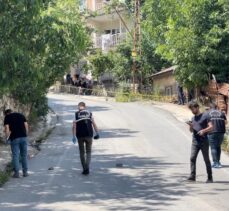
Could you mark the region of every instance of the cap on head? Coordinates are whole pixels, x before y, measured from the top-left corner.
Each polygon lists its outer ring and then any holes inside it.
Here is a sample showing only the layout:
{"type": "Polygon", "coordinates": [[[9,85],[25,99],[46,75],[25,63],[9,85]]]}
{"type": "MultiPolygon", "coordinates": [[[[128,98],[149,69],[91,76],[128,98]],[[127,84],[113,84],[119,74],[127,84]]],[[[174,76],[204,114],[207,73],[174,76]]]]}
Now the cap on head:
{"type": "Polygon", "coordinates": [[[4,114],[5,116],[13,112],[12,111],[11,109],[6,109],[4,112],[4,114]]]}

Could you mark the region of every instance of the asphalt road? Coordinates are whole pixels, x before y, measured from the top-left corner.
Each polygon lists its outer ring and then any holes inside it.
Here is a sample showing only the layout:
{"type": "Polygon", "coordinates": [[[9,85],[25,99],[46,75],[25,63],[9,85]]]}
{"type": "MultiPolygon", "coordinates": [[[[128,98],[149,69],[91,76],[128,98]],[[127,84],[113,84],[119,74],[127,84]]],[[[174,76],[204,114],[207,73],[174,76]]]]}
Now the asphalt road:
{"type": "Polygon", "coordinates": [[[179,121],[169,113],[149,105],[143,105],[136,103],[113,103],[96,101],[95,99],[87,100],[88,108],[92,111],[101,130],[101,139],[94,141],[93,148],[91,176],[81,176],[81,168],[79,160],[79,154],[77,146],[71,143],[71,125],[76,107],[80,99],[76,96],[68,95],[59,95],[49,94],[49,103],[59,116],[59,121],[56,128],[42,147],[42,151],[33,159],[29,161],[30,171],[30,177],[10,180],[0,191],[0,211],[7,211],[11,210],[22,211],[45,210],[66,211],[115,211],[128,210],[137,211],[168,210],[191,211],[199,210],[218,211],[229,210],[229,157],[223,154],[222,163],[226,166],[222,169],[214,170],[214,184],[205,184],[206,174],[201,153],[198,160],[198,181],[194,184],[189,184],[184,181],[189,174],[189,162],[191,137],[185,123],[179,121]],[[122,163],[123,167],[117,168],[116,164],[122,163]],[[48,170],[51,166],[55,170],[48,170]]]}

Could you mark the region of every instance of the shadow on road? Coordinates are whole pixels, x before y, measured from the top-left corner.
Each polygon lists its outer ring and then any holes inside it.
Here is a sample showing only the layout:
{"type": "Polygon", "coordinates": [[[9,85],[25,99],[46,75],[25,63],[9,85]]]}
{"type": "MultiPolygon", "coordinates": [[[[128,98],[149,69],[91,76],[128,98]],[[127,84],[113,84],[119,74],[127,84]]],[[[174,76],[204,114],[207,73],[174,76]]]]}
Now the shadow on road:
{"type": "MultiPolygon", "coordinates": [[[[25,179],[13,180],[4,187],[0,189],[0,211],[15,211],[36,210],[49,211],[53,210],[58,211],[68,211],[72,210],[77,211],[97,210],[102,211],[125,211],[129,210],[138,211],[169,210],[178,201],[182,199],[186,196],[192,196],[193,193],[198,194],[198,191],[203,188],[196,185],[188,185],[182,181],[186,175],[186,172],[181,172],[181,165],[187,165],[180,162],[174,163],[167,158],[157,157],[140,157],[130,154],[106,154],[106,149],[100,149],[95,151],[93,155],[92,170],[91,175],[87,177],[81,175],[81,167],[77,148],[71,144],[70,124],[73,118],[76,105],[52,99],[51,104],[59,111],[60,121],[50,138],[50,142],[45,143],[43,152],[31,161],[31,176],[25,179]],[[121,163],[123,167],[117,168],[116,163],[121,163]],[[53,172],[47,169],[53,167],[53,172]]],[[[104,129],[101,136],[105,138],[113,137],[131,137],[139,132],[121,128],[104,129]]],[[[102,111],[109,110],[109,107],[99,106],[88,108],[93,111],[102,111]]],[[[220,191],[227,192],[228,188],[222,189],[220,191]]],[[[208,194],[207,190],[202,194],[208,194]]],[[[225,183],[226,187],[229,184],[225,183]]]]}
{"type": "MultiPolygon", "coordinates": [[[[93,157],[94,162],[93,164],[94,168],[91,175],[87,177],[81,175],[78,160],[73,160],[68,157],[61,162],[66,163],[71,163],[72,168],[66,167],[59,168],[55,167],[53,171],[49,171],[45,168],[41,169],[36,172],[24,183],[18,183],[10,187],[11,191],[18,189],[22,189],[21,194],[25,194],[29,197],[23,202],[16,198],[8,201],[5,198],[4,203],[1,199],[1,208],[4,210],[12,210],[12,207],[24,210],[58,210],[56,205],[78,203],[83,205],[88,203],[92,206],[95,206],[99,203],[104,205],[106,210],[118,211],[121,210],[160,210],[160,207],[166,207],[172,205],[174,201],[178,200],[183,196],[189,194],[191,188],[187,188],[184,184],[177,182],[171,182],[171,176],[163,174],[166,169],[173,168],[180,164],[164,162],[161,158],[138,157],[129,155],[114,155],[116,154],[103,155],[95,154],[93,157]],[[116,168],[116,162],[123,163],[123,168],[116,168]]],[[[178,173],[173,177],[182,177],[182,174],[178,173]]]]}

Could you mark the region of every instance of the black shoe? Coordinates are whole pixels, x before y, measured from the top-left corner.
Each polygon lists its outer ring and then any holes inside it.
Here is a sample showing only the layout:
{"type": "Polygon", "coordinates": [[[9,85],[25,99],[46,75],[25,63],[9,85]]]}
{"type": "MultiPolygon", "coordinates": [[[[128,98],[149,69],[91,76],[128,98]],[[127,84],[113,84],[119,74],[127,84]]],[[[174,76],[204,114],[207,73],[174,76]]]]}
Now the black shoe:
{"type": "Polygon", "coordinates": [[[196,178],[192,176],[191,176],[185,181],[190,182],[195,182],[196,180],[196,178]]]}
{"type": "Polygon", "coordinates": [[[20,178],[19,173],[14,173],[12,177],[13,178],[20,178]]]}
{"type": "Polygon", "coordinates": [[[213,183],[213,178],[211,177],[209,177],[206,182],[207,183],[213,183]]]}
{"type": "Polygon", "coordinates": [[[23,172],[23,177],[28,177],[29,176],[28,172],[23,172]]]}
{"type": "Polygon", "coordinates": [[[89,175],[90,171],[89,173],[89,169],[85,169],[82,173],[84,175],[89,175]]]}

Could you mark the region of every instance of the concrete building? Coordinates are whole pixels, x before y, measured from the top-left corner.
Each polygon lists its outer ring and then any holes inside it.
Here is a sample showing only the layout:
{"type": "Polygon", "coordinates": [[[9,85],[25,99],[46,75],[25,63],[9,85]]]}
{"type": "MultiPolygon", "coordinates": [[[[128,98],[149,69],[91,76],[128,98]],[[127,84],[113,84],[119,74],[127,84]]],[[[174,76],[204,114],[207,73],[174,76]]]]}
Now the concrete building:
{"type": "MultiPolygon", "coordinates": [[[[80,4],[80,8],[81,12],[86,18],[85,20],[88,27],[92,30],[91,37],[93,44],[93,49],[101,49],[104,54],[111,50],[115,48],[115,47],[123,42],[125,42],[130,35],[128,31],[132,30],[134,25],[133,20],[129,17],[131,16],[125,6],[121,7],[122,6],[113,7],[110,0],[81,0],[80,4]]],[[[107,73],[99,77],[99,81],[112,87],[114,83],[113,77],[111,73],[107,73]]],[[[82,69],[81,63],[89,62],[84,60],[79,62],[79,64],[72,68],[72,75],[74,72],[81,76],[82,69]]],[[[91,75],[89,70],[89,75],[91,75]]]]}
{"type": "Polygon", "coordinates": [[[111,7],[108,13],[106,8],[107,8],[111,2],[108,0],[82,0],[81,5],[81,11],[87,12],[88,16],[86,19],[87,24],[92,30],[92,36],[93,44],[94,48],[98,49],[102,49],[103,52],[107,52],[119,44],[125,41],[129,35],[128,36],[127,28],[131,30],[133,27],[133,20],[131,20],[130,16],[126,8],[122,7],[117,7],[116,10],[111,7]]]}
{"type": "Polygon", "coordinates": [[[156,73],[151,76],[151,79],[153,83],[153,87],[154,91],[158,92],[162,95],[170,96],[177,95],[177,85],[176,80],[174,76],[175,66],[168,68],[156,73]]]}

